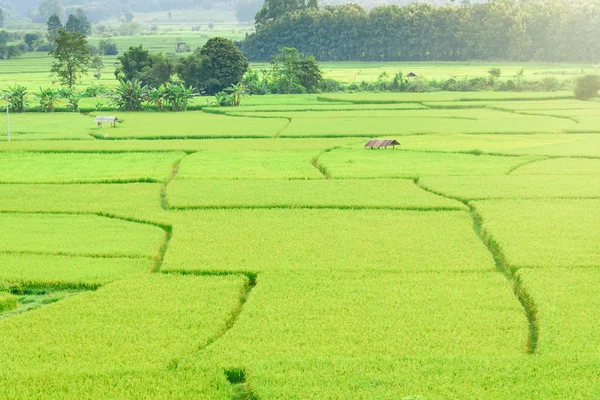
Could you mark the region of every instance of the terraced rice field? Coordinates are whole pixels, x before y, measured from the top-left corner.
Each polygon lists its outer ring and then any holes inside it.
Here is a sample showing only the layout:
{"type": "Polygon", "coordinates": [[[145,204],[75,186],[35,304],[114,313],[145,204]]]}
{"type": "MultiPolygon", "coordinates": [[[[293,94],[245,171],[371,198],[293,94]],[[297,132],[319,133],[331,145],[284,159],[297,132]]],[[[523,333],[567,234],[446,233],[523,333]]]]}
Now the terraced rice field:
{"type": "Polygon", "coordinates": [[[120,113],[125,122],[115,128],[97,129],[91,116],[67,113],[14,115],[13,141],[0,144],[0,398],[74,398],[347,399],[444,399],[448,398],[511,399],[588,399],[600,397],[599,307],[600,303],[600,103],[575,101],[564,94],[441,93],[433,94],[363,94],[250,98],[247,106],[178,113],[120,113]],[[395,138],[402,144],[394,149],[363,149],[367,139],[395,138]]]}

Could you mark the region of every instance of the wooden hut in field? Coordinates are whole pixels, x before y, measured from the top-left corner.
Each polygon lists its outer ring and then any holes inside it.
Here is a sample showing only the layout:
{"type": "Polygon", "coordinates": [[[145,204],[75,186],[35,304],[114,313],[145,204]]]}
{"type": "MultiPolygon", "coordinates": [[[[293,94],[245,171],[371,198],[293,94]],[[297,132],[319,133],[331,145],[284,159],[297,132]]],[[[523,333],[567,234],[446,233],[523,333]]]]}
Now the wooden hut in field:
{"type": "Polygon", "coordinates": [[[109,123],[111,127],[116,127],[116,122],[120,122],[116,116],[97,116],[95,120],[96,123],[98,128],[102,128],[102,127],[104,123],[109,123]]]}
{"type": "Polygon", "coordinates": [[[420,76],[418,74],[414,72],[411,72],[405,76],[408,78],[415,78],[420,76]]]}
{"type": "Polygon", "coordinates": [[[379,149],[382,148],[386,149],[391,146],[394,149],[396,145],[400,145],[400,144],[397,140],[393,139],[384,139],[382,140],[369,140],[364,146],[364,148],[369,148],[373,149],[375,148],[379,149]]]}

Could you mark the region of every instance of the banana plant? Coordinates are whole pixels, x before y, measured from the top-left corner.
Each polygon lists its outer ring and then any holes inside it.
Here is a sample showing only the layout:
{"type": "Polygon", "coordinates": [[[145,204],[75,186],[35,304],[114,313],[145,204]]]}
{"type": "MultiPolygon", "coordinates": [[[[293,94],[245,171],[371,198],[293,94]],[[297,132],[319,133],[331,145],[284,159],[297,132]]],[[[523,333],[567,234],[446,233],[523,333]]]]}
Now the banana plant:
{"type": "Polygon", "coordinates": [[[241,82],[233,85],[229,88],[225,90],[231,95],[233,102],[233,106],[238,107],[241,105],[241,99],[247,95],[243,82],[242,84],[241,82]]]}
{"type": "Polygon", "coordinates": [[[40,106],[42,112],[53,112],[58,104],[60,100],[60,92],[54,88],[49,87],[47,88],[40,87],[39,93],[36,94],[37,99],[38,98],[40,106]]]}
{"type": "Polygon", "coordinates": [[[79,102],[83,96],[82,92],[76,89],[71,89],[73,90],[70,90],[66,98],[68,103],[67,104],[67,108],[74,112],[79,111],[79,102]]]}
{"type": "Polygon", "coordinates": [[[28,99],[29,95],[27,87],[20,85],[16,85],[12,86],[9,86],[7,90],[3,91],[8,102],[8,106],[10,110],[21,113],[25,111],[28,107],[28,99]]]}
{"type": "Polygon", "coordinates": [[[138,81],[120,80],[119,83],[112,94],[111,99],[114,106],[119,109],[127,111],[138,111],[142,110],[144,101],[147,101],[149,92],[147,86],[143,85],[138,81]]]}
{"type": "Polygon", "coordinates": [[[187,88],[181,83],[177,84],[170,83],[165,85],[161,86],[163,93],[163,98],[166,103],[169,110],[174,111],[186,111],[189,104],[193,96],[193,90],[191,86],[187,88]]]}
{"type": "Polygon", "coordinates": [[[148,97],[147,102],[151,105],[155,107],[159,111],[164,111],[165,95],[165,89],[163,84],[158,88],[152,88],[148,93],[148,97]]]}

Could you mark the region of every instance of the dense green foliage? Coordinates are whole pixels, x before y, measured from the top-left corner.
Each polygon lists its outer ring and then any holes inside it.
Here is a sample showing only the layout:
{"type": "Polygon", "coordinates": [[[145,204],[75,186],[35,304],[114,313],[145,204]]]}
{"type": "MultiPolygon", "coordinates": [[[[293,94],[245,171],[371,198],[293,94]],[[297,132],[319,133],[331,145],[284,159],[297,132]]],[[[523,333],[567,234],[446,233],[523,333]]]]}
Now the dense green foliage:
{"type": "MultiPolygon", "coordinates": [[[[335,7],[327,6],[320,9],[309,7],[286,13],[266,14],[267,22],[261,13],[257,14],[257,32],[248,36],[240,45],[244,53],[250,60],[267,60],[283,46],[293,47],[322,61],[329,60],[407,61],[484,59],[566,61],[596,61],[599,50],[597,38],[600,33],[599,4],[593,0],[580,0],[574,1],[552,0],[519,1],[503,0],[479,4],[445,5],[436,7],[425,3],[407,5],[402,7],[394,5],[376,7],[368,12],[357,4],[347,4],[335,7]]],[[[278,3],[294,4],[297,2],[279,0],[278,3]]]]}
{"type": "Polygon", "coordinates": [[[139,81],[144,86],[158,87],[163,84],[169,81],[173,72],[173,61],[161,54],[152,54],[141,45],[137,47],[132,47],[117,58],[119,64],[115,71],[115,77],[119,80],[139,81]]]}
{"type": "Polygon", "coordinates": [[[177,68],[178,73],[187,86],[191,86],[208,94],[213,95],[231,86],[240,82],[248,69],[248,62],[232,41],[224,38],[212,38],[201,48],[196,50],[193,54],[182,58],[179,62],[177,68]]]}

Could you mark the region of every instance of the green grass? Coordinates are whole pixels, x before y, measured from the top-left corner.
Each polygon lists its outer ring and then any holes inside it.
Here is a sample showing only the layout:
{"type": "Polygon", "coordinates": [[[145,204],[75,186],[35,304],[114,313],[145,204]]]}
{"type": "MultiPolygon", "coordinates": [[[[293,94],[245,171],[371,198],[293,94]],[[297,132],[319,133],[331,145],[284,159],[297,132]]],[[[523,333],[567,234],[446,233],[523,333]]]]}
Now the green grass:
{"type": "Polygon", "coordinates": [[[600,160],[596,159],[568,158],[559,158],[557,159],[544,160],[529,164],[524,166],[514,171],[514,175],[596,175],[600,175],[600,160]]]}
{"type": "Polygon", "coordinates": [[[288,120],[284,118],[268,119],[269,120],[225,116],[205,113],[198,111],[181,113],[159,113],[155,112],[137,113],[111,112],[124,121],[115,128],[96,129],[94,123],[90,124],[90,133],[96,137],[103,139],[107,134],[109,139],[117,139],[132,138],[136,139],[185,138],[210,138],[221,137],[225,138],[262,137],[274,137],[288,124],[288,120]]]}
{"type": "Polygon", "coordinates": [[[492,179],[482,176],[460,176],[426,177],[419,180],[420,184],[433,191],[453,198],[470,199],[488,199],[492,198],[503,199],[584,198],[594,197],[600,198],[600,176],[581,176],[574,179],[572,176],[554,176],[513,175],[509,176],[497,176],[492,179]]]}
{"type": "Polygon", "coordinates": [[[391,150],[365,149],[359,146],[352,148],[339,149],[326,153],[319,158],[319,163],[335,178],[415,178],[423,176],[489,175],[502,175],[508,173],[512,168],[534,159],[527,157],[505,157],[464,154],[452,154],[391,150]]]}
{"type": "Polygon", "coordinates": [[[526,101],[504,102],[500,103],[496,102],[485,102],[481,105],[486,106],[499,107],[503,109],[507,109],[516,111],[531,112],[555,113],[559,114],[563,111],[573,111],[577,113],[581,110],[594,110],[598,111],[600,109],[600,105],[596,103],[571,99],[564,99],[560,100],[532,101],[526,101]]]}
{"type": "Polygon", "coordinates": [[[376,81],[384,71],[392,77],[401,70],[405,75],[412,71],[428,79],[443,79],[454,78],[458,80],[464,78],[483,77],[487,78],[489,68],[499,68],[503,71],[500,80],[514,79],[515,75],[523,69],[525,80],[540,80],[546,77],[554,77],[560,80],[566,80],[585,73],[594,73],[593,65],[573,64],[524,63],[490,62],[405,62],[399,63],[389,62],[385,63],[365,62],[331,62],[322,64],[327,76],[346,82],[376,81]]]}
{"type": "MultiPolygon", "coordinates": [[[[240,291],[245,282],[245,277],[186,277],[157,275],[117,282],[93,292],[86,292],[44,308],[0,321],[0,329],[3,339],[0,345],[0,369],[3,380],[32,372],[36,374],[46,374],[58,371],[63,375],[126,372],[164,369],[184,355],[197,351],[223,330],[237,305],[240,291]]],[[[29,391],[36,392],[29,386],[29,391]]]]}
{"type": "Polygon", "coordinates": [[[324,208],[396,208],[429,209],[466,209],[461,203],[436,196],[419,189],[409,180],[385,180],[302,180],[282,181],[276,180],[254,181],[241,181],[221,180],[207,181],[177,180],[169,186],[168,197],[170,206],[177,209],[196,208],[235,208],[268,207],[291,208],[295,207],[324,208]]]}
{"type": "MultiPolygon", "coordinates": [[[[429,398],[452,398],[455,389],[462,394],[485,396],[486,390],[496,392],[494,387],[485,385],[485,374],[476,370],[503,363],[512,366],[519,355],[526,332],[519,306],[501,274],[494,272],[367,273],[363,272],[334,271],[330,273],[263,273],[239,321],[226,337],[189,361],[189,365],[208,363],[245,369],[251,391],[261,398],[319,398],[325,393],[334,398],[402,398],[419,395],[429,398]],[[423,384],[423,376],[434,385],[423,384]]],[[[493,270],[492,262],[483,265],[493,270]]]]}
{"type": "Polygon", "coordinates": [[[545,335],[541,337],[539,350],[540,354],[558,357],[586,357],[598,355],[598,350],[595,345],[599,328],[600,292],[597,283],[600,276],[600,271],[596,268],[571,269],[567,268],[553,268],[544,270],[536,269],[524,269],[518,272],[534,297],[539,301],[539,311],[545,335]]]}
{"type": "Polygon", "coordinates": [[[34,253],[77,256],[82,255],[97,257],[132,257],[152,259],[156,254],[164,234],[163,230],[155,226],[91,215],[45,214],[10,214],[0,214],[0,223],[4,228],[0,233],[0,252],[7,253],[34,253]]]}
{"type": "MultiPolygon", "coordinates": [[[[503,73],[500,81],[510,80],[523,67],[526,80],[538,81],[546,77],[554,77],[562,81],[571,81],[580,75],[597,72],[591,64],[491,63],[487,62],[465,63],[448,62],[394,63],[356,62],[324,62],[320,65],[325,77],[332,78],[344,83],[375,82],[384,71],[392,77],[401,70],[406,74],[412,70],[427,79],[458,79],[476,77],[488,77],[488,70],[493,67],[501,68],[503,73]]],[[[213,37],[225,37],[235,40],[240,40],[254,29],[249,25],[240,26],[232,23],[231,10],[223,16],[223,10],[180,10],[188,14],[169,21],[165,12],[136,15],[135,20],[147,26],[158,25],[159,31],[155,34],[148,34],[140,36],[117,36],[112,38],[121,54],[132,46],[142,45],[151,51],[175,56],[176,42],[185,41],[194,49],[213,37]],[[192,31],[192,27],[201,25],[201,31],[192,31]],[[210,22],[215,24],[214,30],[207,29],[210,22]],[[215,11],[219,16],[213,18],[215,11]]],[[[3,61],[0,65],[0,75],[7,84],[22,83],[36,91],[40,85],[46,86],[51,82],[50,69],[52,58],[45,53],[25,53],[21,57],[3,61]]],[[[116,56],[103,57],[105,66],[100,83],[111,85],[117,83],[113,75],[116,56]]],[[[91,72],[81,80],[82,85],[86,86],[96,81],[91,72]]],[[[258,71],[269,67],[268,63],[252,63],[251,67],[258,71]]],[[[496,99],[496,96],[507,98],[507,94],[480,94],[478,97],[496,99]]],[[[550,93],[545,96],[559,96],[572,95],[571,93],[550,93]]],[[[452,97],[448,95],[441,97],[442,101],[465,97],[466,96],[452,97]]],[[[100,38],[92,36],[90,43],[96,45],[100,38]]],[[[512,97],[525,97],[521,94],[512,94],[512,97]]],[[[368,102],[382,100],[370,98],[368,102]]],[[[359,98],[359,93],[351,96],[359,98]]],[[[475,96],[469,93],[466,98],[475,96]]],[[[388,100],[384,96],[382,101],[388,100]]]]}
{"type": "Polygon", "coordinates": [[[198,368],[168,370],[164,368],[146,369],[141,371],[84,373],[78,374],[51,372],[42,374],[12,373],[0,373],[0,394],[6,398],[30,398],[59,399],[72,398],[92,400],[102,398],[139,398],[159,400],[169,398],[212,398],[229,399],[233,397],[231,386],[226,380],[222,370],[212,367],[198,368]]]}
{"type": "Polygon", "coordinates": [[[499,244],[510,266],[514,268],[523,267],[547,268],[556,267],[590,267],[600,265],[600,256],[596,234],[600,225],[600,200],[594,199],[562,200],[492,200],[476,202],[475,207],[484,220],[484,228],[499,244]]]}
{"type": "Polygon", "coordinates": [[[241,109],[238,115],[264,117],[284,117],[292,118],[290,125],[280,133],[281,137],[341,137],[348,136],[367,137],[384,135],[389,136],[431,133],[491,133],[498,134],[562,132],[573,129],[578,129],[578,124],[572,120],[547,116],[526,115],[490,110],[404,110],[316,112],[245,112],[241,109]]]}
{"type": "Polygon", "coordinates": [[[0,314],[4,312],[13,310],[17,308],[18,304],[18,297],[6,292],[0,292],[0,314]]]}
{"type": "Polygon", "coordinates": [[[68,153],[33,153],[5,152],[0,154],[0,168],[3,172],[0,183],[75,183],[98,182],[165,182],[171,174],[173,164],[185,154],[177,152],[151,153],[94,154],[68,153]],[[36,168],[32,166],[43,166],[43,168],[36,168]]]}
{"type": "Polygon", "coordinates": [[[14,254],[0,253],[0,276],[4,280],[37,284],[41,283],[55,285],[72,286],[84,285],[93,287],[134,276],[138,276],[152,270],[152,260],[140,258],[105,258],[73,256],[42,255],[30,254],[14,254]]]}
{"type": "Polygon", "coordinates": [[[320,152],[306,150],[256,151],[240,150],[233,148],[229,150],[202,151],[191,155],[183,159],[176,179],[251,179],[323,179],[322,174],[310,162],[320,152]]]}
{"type": "MultiPolygon", "coordinates": [[[[93,138],[87,134],[88,128],[94,124],[94,120],[78,113],[54,113],[50,114],[40,113],[12,113],[10,117],[11,129],[11,140],[74,140],[90,140],[93,138]]],[[[7,141],[7,131],[6,118],[0,118],[0,140],[7,141]]]]}
{"type": "MultiPolygon", "coordinates": [[[[66,399],[131,398],[204,398],[509,399],[599,399],[597,335],[599,188],[600,134],[594,133],[598,103],[559,99],[564,93],[471,93],[375,94],[332,94],[339,102],[319,102],[316,95],[255,96],[243,99],[245,106],[184,113],[115,113],[125,121],[116,128],[96,129],[92,117],[68,113],[14,115],[14,128],[25,127],[28,133],[0,143],[0,307],[6,292],[17,296],[18,308],[0,312],[0,398],[66,399]],[[402,145],[394,150],[364,150],[366,138],[398,138],[402,145]],[[535,354],[529,354],[532,328],[538,339],[535,354]]],[[[331,63],[326,68],[370,80],[382,68],[448,73],[453,70],[484,77],[491,64],[397,64],[331,63]]],[[[0,62],[0,75],[6,83],[15,78],[37,85],[48,82],[45,57],[0,62]]],[[[577,66],[532,65],[527,75],[567,72],[560,78],[571,79],[577,66]]],[[[142,18],[160,26],[160,33],[172,27],[164,12],[142,18]]],[[[157,37],[143,37],[148,46],[171,46],[175,31],[159,36],[169,41],[150,44],[157,37]]],[[[190,22],[216,14],[217,10],[202,16],[189,13],[190,22]]],[[[224,32],[229,23],[224,19],[214,31],[224,32]]],[[[518,64],[505,64],[504,79],[518,64]]],[[[101,99],[85,99],[88,107],[101,99]]],[[[179,35],[193,34],[184,26],[179,35]]]]}
{"type": "Polygon", "coordinates": [[[63,184],[59,185],[47,184],[26,185],[28,184],[0,185],[0,211],[9,212],[41,212],[64,213],[99,213],[140,220],[158,222],[165,221],[161,207],[161,198],[162,184],[132,183],[134,184],[63,184]]]}
{"type": "Polygon", "coordinates": [[[303,139],[258,138],[254,139],[224,139],[170,140],[124,140],[120,141],[110,140],[76,141],[72,140],[58,141],[0,142],[0,152],[20,151],[45,152],[101,152],[105,153],[128,152],[184,151],[190,153],[202,150],[313,150],[321,151],[338,146],[352,144],[364,144],[363,140],[355,138],[324,138],[307,140],[303,139]]]}
{"type": "Polygon", "coordinates": [[[472,221],[466,212],[459,211],[439,212],[433,211],[427,212],[372,210],[205,210],[180,212],[174,216],[173,235],[162,269],[172,271],[297,271],[484,271],[490,269],[491,256],[473,232],[472,221]]]}
{"type": "Polygon", "coordinates": [[[571,92],[539,93],[531,92],[521,93],[499,92],[439,92],[435,93],[359,93],[327,94],[319,96],[320,100],[337,102],[340,101],[358,104],[375,104],[406,103],[428,101],[440,101],[444,102],[451,101],[506,101],[540,99],[557,99],[572,98],[573,96],[571,92]]]}
{"type": "MultiPolygon", "coordinates": [[[[238,109],[229,109],[219,110],[227,113],[248,112],[280,112],[286,115],[291,112],[295,113],[304,112],[316,112],[337,111],[335,112],[362,111],[403,110],[417,110],[428,108],[418,103],[406,103],[383,105],[375,105],[371,107],[358,104],[340,104],[325,102],[307,102],[307,104],[298,104],[296,105],[282,102],[280,97],[280,104],[273,102],[273,104],[248,105],[249,101],[245,101],[243,105],[238,109]]],[[[257,96],[251,99],[255,102],[261,102],[266,96],[257,96]]],[[[302,114],[292,114],[297,116],[302,114]]],[[[268,100],[264,103],[270,103],[268,100]]],[[[326,115],[332,115],[330,112],[326,115]]]]}
{"type": "Polygon", "coordinates": [[[419,135],[402,137],[402,148],[418,150],[453,152],[487,153],[515,155],[577,156],[600,157],[600,135],[594,134],[550,134],[516,135],[479,135],[457,134],[440,134],[436,135],[419,135]]]}

